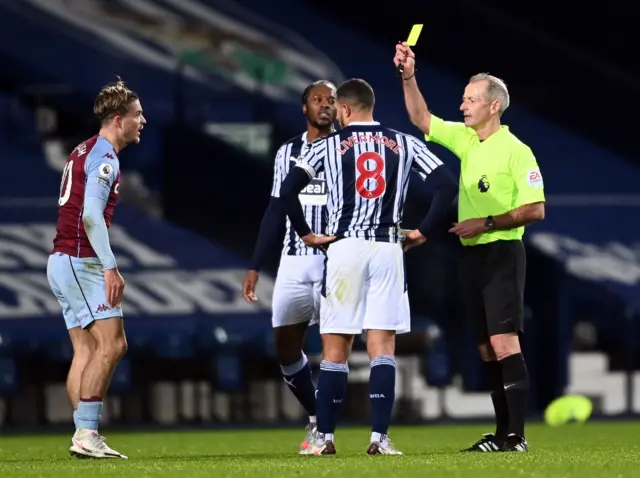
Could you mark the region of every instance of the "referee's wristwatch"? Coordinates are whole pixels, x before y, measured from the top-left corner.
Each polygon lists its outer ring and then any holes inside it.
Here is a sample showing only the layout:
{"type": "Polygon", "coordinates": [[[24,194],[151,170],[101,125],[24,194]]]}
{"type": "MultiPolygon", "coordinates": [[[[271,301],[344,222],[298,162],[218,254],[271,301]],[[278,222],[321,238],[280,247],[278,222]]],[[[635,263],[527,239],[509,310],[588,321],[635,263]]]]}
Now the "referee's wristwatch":
{"type": "Polygon", "coordinates": [[[485,223],[484,224],[488,231],[489,232],[494,231],[496,228],[496,223],[493,217],[494,216],[489,215],[485,221],[485,223]]]}

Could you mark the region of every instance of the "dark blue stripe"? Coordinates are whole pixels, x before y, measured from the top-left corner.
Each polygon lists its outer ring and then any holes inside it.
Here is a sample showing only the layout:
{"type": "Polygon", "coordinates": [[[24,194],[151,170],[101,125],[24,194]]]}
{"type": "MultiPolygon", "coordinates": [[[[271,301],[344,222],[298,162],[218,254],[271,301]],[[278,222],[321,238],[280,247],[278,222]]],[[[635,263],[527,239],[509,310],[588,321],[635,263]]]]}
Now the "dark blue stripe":
{"type": "Polygon", "coordinates": [[[404,288],[404,292],[407,292],[408,288],[407,275],[407,270],[406,255],[407,254],[403,253],[403,270],[404,288]]]}
{"type": "Polygon", "coordinates": [[[326,287],[327,271],[328,257],[329,256],[325,255],[323,267],[323,275],[322,280],[321,293],[322,297],[326,298],[326,287]]]}
{"type": "MultiPolygon", "coordinates": [[[[398,192],[397,187],[397,182],[399,171],[399,156],[387,148],[385,152],[385,159],[387,175],[387,188],[385,194],[382,199],[382,209],[380,217],[380,226],[387,226],[387,227],[395,225],[394,212],[398,192]],[[388,161],[390,157],[392,160],[388,161]]],[[[389,135],[389,131],[385,131],[385,135],[389,135]]]]}
{"type": "MultiPolygon", "coordinates": [[[[354,215],[356,190],[355,183],[355,161],[354,148],[352,147],[343,155],[337,154],[337,161],[342,162],[342,178],[343,188],[342,192],[343,204],[341,216],[338,222],[337,229],[338,233],[343,233],[349,230],[349,227],[354,215]]],[[[340,135],[340,139],[349,137],[350,135],[340,135]]],[[[328,164],[333,167],[333,162],[328,164]]],[[[336,176],[335,170],[332,175],[336,176]]]]}

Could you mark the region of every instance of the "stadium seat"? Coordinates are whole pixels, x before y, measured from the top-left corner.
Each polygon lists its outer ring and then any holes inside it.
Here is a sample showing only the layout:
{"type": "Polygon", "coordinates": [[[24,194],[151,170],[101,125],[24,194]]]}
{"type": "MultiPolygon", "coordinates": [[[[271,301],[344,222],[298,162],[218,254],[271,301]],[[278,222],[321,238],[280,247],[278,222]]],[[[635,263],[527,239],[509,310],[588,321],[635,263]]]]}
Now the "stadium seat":
{"type": "Polygon", "coordinates": [[[131,361],[125,356],[119,363],[116,368],[113,375],[110,386],[109,393],[116,395],[128,393],[131,390],[132,380],[131,361]]]}
{"type": "Polygon", "coordinates": [[[14,360],[9,358],[0,358],[0,396],[6,396],[17,392],[19,388],[18,372],[16,364],[14,360]]]}

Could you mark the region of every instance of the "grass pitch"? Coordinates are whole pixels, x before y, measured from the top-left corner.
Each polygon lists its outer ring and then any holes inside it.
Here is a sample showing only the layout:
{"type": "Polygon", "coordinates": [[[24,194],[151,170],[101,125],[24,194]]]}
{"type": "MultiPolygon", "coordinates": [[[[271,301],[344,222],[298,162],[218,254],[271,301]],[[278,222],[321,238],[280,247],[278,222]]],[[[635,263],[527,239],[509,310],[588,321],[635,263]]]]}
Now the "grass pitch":
{"type": "Polygon", "coordinates": [[[532,424],[528,429],[529,453],[460,454],[458,450],[476,440],[481,432],[490,431],[490,427],[464,426],[392,428],[392,439],[405,456],[367,456],[365,452],[369,442],[369,430],[349,428],[339,429],[335,439],[338,455],[321,457],[297,456],[297,447],[303,434],[303,430],[270,430],[248,431],[129,433],[107,434],[109,445],[129,456],[129,460],[78,460],[67,455],[71,435],[31,436],[0,436],[0,477],[111,476],[125,478],[160,477],[263,477],[267,478],[316,477],[354,478],[380,476],[385,478],[442,477],[489,477],[493,478],[550,477],[580,478],[597,477],[623,478],[640,476],[640,422],[594,423],[554,428],[532,424]]]}

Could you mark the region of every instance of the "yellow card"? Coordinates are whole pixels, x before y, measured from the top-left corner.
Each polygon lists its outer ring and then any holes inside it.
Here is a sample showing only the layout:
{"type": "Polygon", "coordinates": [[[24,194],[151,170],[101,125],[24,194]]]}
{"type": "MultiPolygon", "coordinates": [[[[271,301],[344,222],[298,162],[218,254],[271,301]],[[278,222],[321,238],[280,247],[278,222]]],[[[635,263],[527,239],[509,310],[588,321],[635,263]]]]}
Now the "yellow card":
{"type": "Polygon", "coordinates": [[[423,28],[423,24],[414,24],[408,37],[407,42],[408,47],[412,47],[416,45],[419,37],[423,28]]]}

